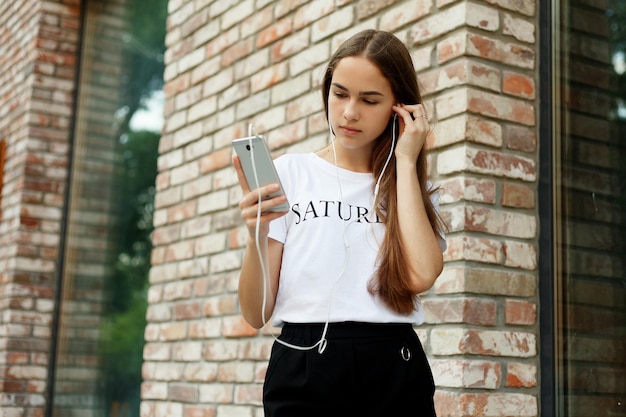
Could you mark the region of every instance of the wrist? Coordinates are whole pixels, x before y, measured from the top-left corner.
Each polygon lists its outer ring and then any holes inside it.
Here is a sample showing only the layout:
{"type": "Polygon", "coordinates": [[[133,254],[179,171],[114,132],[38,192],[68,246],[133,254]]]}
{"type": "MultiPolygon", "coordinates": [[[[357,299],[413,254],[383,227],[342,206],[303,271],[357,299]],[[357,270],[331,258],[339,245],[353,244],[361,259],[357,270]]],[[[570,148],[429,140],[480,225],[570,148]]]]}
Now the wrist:
{"type": "Polygon", "coordinates": [[[396,169],[397,171],[404,170],[410,170],[415,171],[416,169],[416,161],[412,159],[406,155],[402,154],[403,155],[396,155],[396,169]]]}
{"type": "MultiPolygon", "coordinates": [[[[248,244],[256,244],[257,236],[255,230],[256,229],[248,229],[248,244]]],[[[258,234],[258,238],[260,243],[261,243],[267,240],[268,236],[268,231],[263,231],[265,230],[261,229],[258,234]]]]}

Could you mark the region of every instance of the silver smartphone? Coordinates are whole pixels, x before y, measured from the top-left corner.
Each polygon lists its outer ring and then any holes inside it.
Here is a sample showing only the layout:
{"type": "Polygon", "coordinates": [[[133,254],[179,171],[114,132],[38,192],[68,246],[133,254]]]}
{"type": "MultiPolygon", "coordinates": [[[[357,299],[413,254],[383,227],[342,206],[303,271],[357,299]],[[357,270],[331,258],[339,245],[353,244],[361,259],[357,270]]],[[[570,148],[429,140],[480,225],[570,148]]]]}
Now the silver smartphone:
{"type": "MultiPolygon", "coordinates": [[[[277,182],[280,186],[280,190],[266,197],[266,199],[285,194],[282,184],[278,175],[268,147],[262,136],[253,136],[236,139],[232,142],[233,148],[240,160],[244,175],[251,190],[277,182]]],[[[287,202],[272,208],[268,211],[283,212],[289,210],[289,203],[287,202]]]]}

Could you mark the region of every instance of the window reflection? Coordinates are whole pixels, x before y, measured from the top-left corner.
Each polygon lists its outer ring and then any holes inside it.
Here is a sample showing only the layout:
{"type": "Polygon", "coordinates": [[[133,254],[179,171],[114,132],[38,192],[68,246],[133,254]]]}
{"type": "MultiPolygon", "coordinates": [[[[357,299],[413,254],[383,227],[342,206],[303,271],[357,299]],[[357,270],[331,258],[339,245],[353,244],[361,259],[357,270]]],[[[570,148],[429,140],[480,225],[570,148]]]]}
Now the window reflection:
{"type": "Polygon", "coordinates": [[[162,88],[164,40],[167,0],[152,1],[148,9],[140,0],[113,1],[109,0],[88,0],[85,4],[85,13],[69,193],[54,373],[53,416],[94,416],[127,417],[139,415],[143,336],[145,325],[147,282],[150,264],[152,222],[156,165],[162,120],[163,99],[162,88]]]}
{"type": "Polygon", "coordinates": [[[626,301],[626,106],[626,81],[624,59],[626,48],[626,2],[614,0],[593,6],[587,3],[571,0],[561,2],[561,21],[565,23],[559,33],[561,41],[561,74],[557,74],[560,99],[560,134],[557,138],[557,168],[555,180],[559,186],[557,250],[559,262],[557,268],[559,321],[557,371],[558,416],[626,416],[626,301]]]}

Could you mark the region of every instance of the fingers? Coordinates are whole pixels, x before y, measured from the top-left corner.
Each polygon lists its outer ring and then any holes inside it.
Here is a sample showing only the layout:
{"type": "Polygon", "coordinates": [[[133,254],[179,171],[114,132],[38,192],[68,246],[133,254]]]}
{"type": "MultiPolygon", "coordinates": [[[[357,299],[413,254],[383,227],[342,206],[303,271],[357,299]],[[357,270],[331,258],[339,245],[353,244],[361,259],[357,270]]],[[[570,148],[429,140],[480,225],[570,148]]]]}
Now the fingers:
{"type": "Polygon", "coordinates": [[[275,211],[274,208],[288,201],[285,196],[281,195],[268,197],[280,189],[279,184],[271,184],[244,194],[239,203],[241,214],[246,222],[255,221],[258,215],[260,210],[262,222],[268,222],[285,214],[287,211],[275,211]]]}
{"type": "Polygon", "coordinates": [[[244,175],[240,160],[238,156],[237,155],[233,155],[232,160],[233,158],[233,164],[243,193],[246,194],[250,192],[250,188],[244,175]]]}
{"type": "Polygon", "coordinates": [[[395,153],[397,157],[405,157],[412,161],[416,161],[424,145],[431,128],[430,128],[425,106],[422,104],[413,104],[409,105],[403,104],[399,104],[398,106],[394,106],[393,110],[400,116],[400,128],[398,142],[395,153]]]}
{"type": "Polygon", "coordinates": [[[394,106],[394,110],[400,117],[401,124],[400,129],[401,134],[406,133],[411,136],[418,135],[420,136],[426,134],[430,131],[429,119],[424,104],[419,104],[409,105],[401,104],[397,106],[394,106]]]}
{"type": "Polygon", "coordinates": [[[426,110],[425,106],[423,104],[419,104],[409,105],[401,104],[398,106],[396,106],[396,111],[403,117],[404,121],[408,124],[414,122],[418,123],[422,121],[427,123],[429,120],[426,110]]]}
{"type": "MultiPolygon", "coordinates": [[[[256,227],[258,211],[257,210],[258,206],[254,205],[256,206],[246,208],[241,211],[242,217],[246,223],[246,224],[252,231],[256,227]]],[[[263,205],[261,205],[261,214],[259,220],[260,223],[264,225],[268,224],[272,220],[282,217],[287,213],[283,211],[279,212],[263,210],[263,205]]]]}
{"type": "Polygon", "coordinates": [[[259,200],[261,202],[261,211],[265,212],[285,202],[286,198],[283,196],[278,196],[270,198],[268,197],[280,189],[279,184],[270,184],[244,194],[239,203],[239,206],[242,212],[249,211],[249,208],[254,208],[254,215],[255,217],[258,209],[259,200]]]}
{"type": "Polygon", "coordinates": [[[233,163],[243,195],[239,203],[241,214],[249,230],[253,233],[256,227],[257,219],[260,210],[261,215],[259,220],[263,226],[261,229],[267,231],[267,226],[269,222],[286,214],[286,211],[271,211],[276,207],[288,201],[284,195],[275,196],[270,198],[270,195],[280,190],[280,184],[270,184],[251,191],[244,174],[239,157],[233,154],[233,163]]]}
{"type": "Polygon", "coordinates": [[[285,215],[286,211],[272,211],[273,208],[285,202],[286,198],[282,196],[266,199],[259,200],[259,196],[258,192],[264,193],[263,188],[253,191],[245,195],[239,203],[242,217],[245,222],[251,236],[257,234],[257,226],[260,226],[260,230],[261,236],[266,236],[269,230],[269,222],[285,215]]]}

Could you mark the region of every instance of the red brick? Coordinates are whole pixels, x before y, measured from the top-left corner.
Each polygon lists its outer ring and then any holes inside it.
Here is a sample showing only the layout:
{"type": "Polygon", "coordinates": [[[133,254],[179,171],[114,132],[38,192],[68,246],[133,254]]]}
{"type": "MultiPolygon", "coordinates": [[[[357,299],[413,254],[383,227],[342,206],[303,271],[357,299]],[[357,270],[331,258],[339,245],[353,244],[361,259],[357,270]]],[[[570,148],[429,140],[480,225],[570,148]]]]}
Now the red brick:
{"type": "Polygon", "coordinates": [[[456,393],[444,391],[439,391],[435,393],[435,402],[437,415],[452,417],[483,416],[525,416],[529,417],[538,415],[538,409],[537,398],[530,394],[516,393],[456,393]]]}
{"type": "Polygon", "coordinates": [[[536,313],[537,309],[535,304],[521,300],[506,300],[505,313],[505,320],[507,324],[522,325],[533,325],[536,321],[536,313]]]}
{"type": "Polygon", "coordinates": [[[235,392],[235,402],[241,404],[252,404],[261,405],[263,397],[263,388],[259,383],[254,385],[240,385],[236,387],[235,392]]]}
{"type": "Polygon", "coordinates": [[[506,134],[505,139],[507,148],[527,152],[532,152],[536,151],[537,142],[537,138],[535,130],[526,127],[509,125],[506,129],[506,134]]]}
{"type": "Polygon", "coordinates": [[[506,386],[511,387],[520,388],[525,387],[525,388],[538,386],[537,375],[537,366],[515,362],[509,362],[507,365],[507,369],[506,386]]]}
{"type": "Polygon", "coordinates": [[[269,142],[268,145],[273,149],[282,147],[286,145],[293,144],[305,138],[306,136],[306,120],[300,120],[272,131],[271,135],[268,135],[269,142]]]}
{"type": "Polygon", "coordinates": [[[536,52],[530,47],[517,44],[507,43],[478,34],[471,33],[467,35],[467,49],[470,54],[475,55],[490,60],[520,67],[522,68],[531,69],[535,67],[535,60],[536,52]]]}
{"type": "Polygon", "coordinates": [[[227,67],[231,65],[238,60],[249,55],[254,49],[252,39],[248,39],[233,45],[227,49],[222,52],[221,57],[221,62],[223,67],[227,67]]]}
{"type": "Polygon", "coordinates": [[[520,241],[506,240],[503,245],[504,261],[504,265],[508,267],[528,269],[529,270],[535,270],[537,266],[538,260],[537,252],[533,243],[522,242],[520,241]]]}
{"type": "MultiPolygon", "coordinates": [[[[176,300],[187,299],[191,297],[192,291],[192,284],[189,280],[185,281],[175,280],[164,285],[163,296],[164,301],[172,301],[176,300]]],[[[171,280],[175,279],[175,277],[167,277],[171,280]]]]}
{"type": "Polygon", "coordinates": [[[190,87],[191,75],[190,73],[184,73],[176,78],[167,82],[164,86],[164,93],[166,98],[172,97],[185,91],[190,87]]]}
{"type": "Polygon", "coordinates": [[[24,381],[3,381],[1,382],[0,383],[0,392],[9,393],[15,393],[22,392],[26,391],[26,382],[24,381]]]}
{"type": "Polygon", "coordinates": [[[235,27],[226,32],[223,32],[217,37],[209,42],[206,47],[207,57],[210,58],[218,55],[227,48],[234,44],[238,41],[238,34],[239,28],[235,27]]]}
{"type": "Polygon", "coordinates": [[[460,359],[441,359],[431,360],[431,366],[436,385],[440,387],[473,388],[498,389],[501,385],[502,373],[500,364],[492,361],[460,359]]]}
{"type": "Polygon", "coordinates": [[[427,298],[423,300],[424,307],[426,314],[426,319],[428,323],[463,323],[486,326],[495,326],[497,321],[497,304],[495,301],[471,297],[472,298],[456,298],[452,299],[438,298],[433,299],[427,298]]]}
{"type": "Polygon", "coordinates": [[[260,32],[257,36],[256,48],[261,48],[273,43],[282,38],[292,33],[293,27],[291,18],[286,18],[273,23],[271,26],[270,26],[260,32]]]}
{"type": "Polygon", "coordinates": [[[309,46],[308,35],[308,31],[301,31],[279,41],[271,47],[271,56],[273,62],[278,62],[304,49],[309,46]]]}
{"type": "Polygon", "coordinates": [[[196,216],[197,210],[197,201],[187,201],[175,206],[168,209],[168,218],[171,222],[175,222],[192,219],[196,216]]]}
{"type": "Polygon", "coordinates": [[[486,355],[523,356],[534,356],[536,353],[536,342],[534,336],[528,333],[500,332],[497,331],[491,332],[476,330],[470,330],[466,333],[468,337],[461,344],[463,352],[474,354],[486,355]]]}
{"type": "Polygon", "coordinates": [[[187,323],[174,322],[172,323],[166,323],[162,324],[159,333],[162,340],[167,341],[184,340],[187,336],[187,323]]]}
{"type": "Polygon", "coordinates": [[[168,344],[160,343],[146,343],[143,350],[143,356],[145,361],[161,361],[170,360],[171,358],[170,346],[168,344]]]}
{"type": "Polygon", "coordinates": [[[222,333],[225,337],[248,337],[257,335],[257,330],[250,326],[241,316],[237,315],[238,316],[231,316],[223,318],[222,333]]]}
{"type": "Polygon", "coordinates": [[[336,6],[331,2],[308,2],[309,4],[299,8],[294,17],[294,27],[297,31],[311,25],[311,23],[334,11],[336,6]]]}
{"type": "Polygon", "coordinates": [[[288,1],[282,1],[278,2],[278,3],[274,9],[275,17],[281,18],[289,13],[294,11],[299,8],[303,5],[310,2],[307,0],[290,0],[288,1]]]}
{"type": "Polygon", "coordinates": [[[251,79],[252,91],[255,92],[271,87],[287,79],[288,75],[288,67],[287,63],[283,62],[282,63],[278,63],[268,68],[264,69],[253,75],[251,79]]]}
{"type": "Polygon", "coordinates": [[[482,179],[470,177],[457,177],[446,181],[442,181],[438,184],[443,188],[440,194],[440,201],[445,203],[460,201],[470,201],[494,204],[496,197],[496,182],[490,179],[482,179]]]}
{"type": "Polygon", "coordinates": [[[201,317],[202,313],[201,303],[198,301],[191,301],[193,302],[179,303],[174,305],[173,309],[174,319],[182,321],[201,317]]]}
{"type": "Polygon", "coordinates": [[[527,76],[518,73],[506,72],[503,73],[502,90],[505,93],[526,98],[535,98],[535,85],[533,79],[527,76]]]}
{"type": "Polygon", "coordinates": [[[465,206],[465,225],[464,230],[471,231],[483,232],[494,235],[515,237],[522,238],[532,238],[536,236],[536,224],[534,219],[523,213],[499,210],[481,206],[465,206]]]}
{"type": "Polygon", "coordinates": [[[504,183],[502,186],[502,191],[501,204],[506,207],[523,208],[535,208],[535,194],[534,190],[524,184],[504,183]]]}
{"type": "Polygon", "coordinates": [[[486,239],[471,237],[451,237],[447,238],[448,247],[444,255],[444,261],[464,260],[475,261],[486,263],[500,264],[503,260],[502,247],[502,243],[492,239],[486,239]]]}
{"type": "Polygon", "coordinates": [[[493,117],[532,126],[535,125],[535,116],[534,107],[529,103],[525,101],[485,92],[479,92],[475,91],[470,94],[468,105],[468,109],[473,112],[479,113],[486,116],[493,117]]]}
{"type": "Polygon", "coordinates": [[[217,413],[217,407],[210,405],[186,405],[184,409],[183,417],[216,417],[217,413]]]}
{"type": "Polygon", "coordinates": [[[203,314],[206,316],[217,316],[237,313],[238,303],[238,298],[233,294],[229,295],[224,295],[217,297],[213,297],[209,299],[204,303],[203,310],[203,314]]]}
{"type": "Polygon", "coordinates": [[[446,38],[445,38],[437,44],[437,49],[438,63],[441,64],[463,55],[465,51],[467,39],[466,35],[462,33],[456,33],[446,38]]]}
{"type": "Polygon", "coordinates": [[[531,160],[525,159],[512,155],[495,152],[482,151],[478,151],[472,154],[470,161],[473,167],[482,171],[489,171],[494,172],[496,168],[502,172],[508,172],[512,176],[516,175],[515,172],[520,172],[523,177],[535,177],[537,173],[535,163],[531,160]]]}

